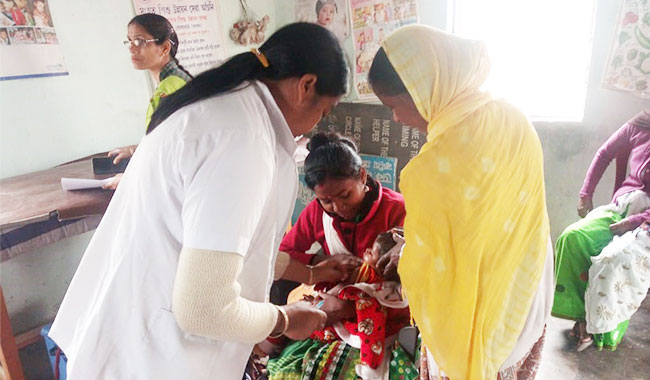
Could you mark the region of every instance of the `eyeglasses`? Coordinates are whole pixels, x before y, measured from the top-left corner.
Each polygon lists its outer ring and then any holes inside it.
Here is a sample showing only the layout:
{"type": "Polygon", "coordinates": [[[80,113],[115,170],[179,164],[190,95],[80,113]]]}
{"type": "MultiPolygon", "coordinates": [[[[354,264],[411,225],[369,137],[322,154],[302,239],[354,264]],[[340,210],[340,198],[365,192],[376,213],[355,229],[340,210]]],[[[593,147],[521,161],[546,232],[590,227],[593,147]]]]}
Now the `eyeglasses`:
{"type": "Polygon", "coordinates": [[[158,39],[150,39],[146,40],[141,38],[136,38],[132,40],[127,40],[123,41],[124,46],[128,48],[132,46],[136,48],[140,48],[151,42],[155,42],[160,40],[158,39]]]}

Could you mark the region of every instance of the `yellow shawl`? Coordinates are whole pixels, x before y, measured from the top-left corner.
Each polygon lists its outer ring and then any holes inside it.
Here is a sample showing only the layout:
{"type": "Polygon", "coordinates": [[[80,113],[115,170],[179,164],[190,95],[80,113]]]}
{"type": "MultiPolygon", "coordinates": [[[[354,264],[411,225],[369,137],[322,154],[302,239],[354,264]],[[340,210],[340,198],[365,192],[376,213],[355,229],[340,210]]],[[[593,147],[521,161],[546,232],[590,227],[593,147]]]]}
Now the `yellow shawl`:
{"type": "Polygon", "coordinates": [[[483,44],[454,36],[432,28],[417,25],[400,29],[388,37],[383,44],[386,54],[412,97],[419,112],[428,122],[428,140],[419,153],[402,171],[400,186],[406,202],[405,238],[407,243],[399,266],[399,271],[413,317],[421,329],[424,342],[440,367],[453,380],[496,379],[500,367],[510,354],[521,332],[541,277],[549,232],[545,198],[542,148],[536,132],[524,115],[514,107],[479,91],[489,71],[489,61],[483,44]]]}

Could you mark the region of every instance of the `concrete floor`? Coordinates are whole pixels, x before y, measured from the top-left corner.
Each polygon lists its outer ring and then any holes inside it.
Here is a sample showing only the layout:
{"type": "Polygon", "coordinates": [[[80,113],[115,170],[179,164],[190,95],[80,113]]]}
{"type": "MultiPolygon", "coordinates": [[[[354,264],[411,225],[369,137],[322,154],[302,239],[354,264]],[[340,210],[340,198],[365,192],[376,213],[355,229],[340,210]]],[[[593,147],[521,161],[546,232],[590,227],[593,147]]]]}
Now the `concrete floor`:
{"type": "Polygon", "coordinates": [[[598,379],[617,380],[650,380],[650,297],[647,297],[639,310],[633,316],[625,336],[615,352],[605,350],[598,352],[593,346],[584,351],[579,353],[575,351],[575,343],[570,341],[566,337],[568,330],[573,326],[573,322],[552,317],[549,326],[540,369],[536,380],[594,380],[598,379]]]}
{"type": "MultiPolygon", "coordinates": [[[[575,343],[569,341],[566,337],[566,332],[573,326],[573,322],[554,318],[550,320],[540,369],[536,380],[595,380],[599,379],[616,380],[650,380],[650,296],[644,302],[639,310],[633,317],[624,339],[615,352],[605,351],[599,352],[592,347],[580,353],[575,351],[575,343]]],[[[21,358],[26,371],[26,380],[52,380],[53,377],[44,344],[40,342],[21,351],[21,358]]]]}

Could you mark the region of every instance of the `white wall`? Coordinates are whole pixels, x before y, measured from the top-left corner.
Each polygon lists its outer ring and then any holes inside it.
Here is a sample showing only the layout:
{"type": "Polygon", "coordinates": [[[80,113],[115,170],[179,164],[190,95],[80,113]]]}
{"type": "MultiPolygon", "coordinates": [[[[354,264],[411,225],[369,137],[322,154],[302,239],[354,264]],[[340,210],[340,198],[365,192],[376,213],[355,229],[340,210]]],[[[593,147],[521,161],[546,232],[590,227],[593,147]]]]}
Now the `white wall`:
{"type": "MultiPolygon", "coordinates": [[[[138,143],[145,131],[144,119],[152,87],[147,73],[132,69],[128,52],[122,44],[126,36],[126,25],[134,14],[131,0],[52,0],[49,4],[69,76],[26,79],[0,82],[0,179],[48,168],[69,161],[119,146],[138,143]]],[[[90,232],[23,255],[2,263],[0,267],[0,277],[15,334],[26,331],[53,318],[92,233],[90,232]]],[[[228,33],[230,28],[241,16],[239,0],[220,0],[223,32],[229,55],[248,50],[229,40],[228,33]]],[[[269,0],[248,0],[257,19],[267,14],[271,17],[267,37],[275,28],[275,3],[269,0]]]]}

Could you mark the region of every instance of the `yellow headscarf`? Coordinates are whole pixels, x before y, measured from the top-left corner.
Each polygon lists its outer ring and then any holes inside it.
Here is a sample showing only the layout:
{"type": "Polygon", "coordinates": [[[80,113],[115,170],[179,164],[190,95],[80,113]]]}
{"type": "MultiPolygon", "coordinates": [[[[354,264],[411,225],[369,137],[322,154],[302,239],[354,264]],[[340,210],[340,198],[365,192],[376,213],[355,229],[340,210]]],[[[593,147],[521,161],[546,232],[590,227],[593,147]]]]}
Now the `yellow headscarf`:
{"type": "Polygon", "coordinates": [[[389,60],[404,83],[419,112],[428,123],[428,141],[402,171],[400,186],[406,202],[405,238],[407,242],[399,266],[399,271],[413,317],[420,327],[424,342],[438,364],[452,380],[496,379],[499,369],[511,352],[521,332],[541,278],[549,230],[545,199],[542,151],[538,136],[530,123],[520,111],[504,102],[495,100],[479,90],[489,71],[489,61],[483,44],[454,36],[432,28],[417,25],[400,29],[388,37],[382,45],[389,60]]]}

